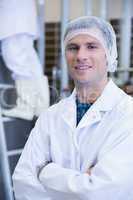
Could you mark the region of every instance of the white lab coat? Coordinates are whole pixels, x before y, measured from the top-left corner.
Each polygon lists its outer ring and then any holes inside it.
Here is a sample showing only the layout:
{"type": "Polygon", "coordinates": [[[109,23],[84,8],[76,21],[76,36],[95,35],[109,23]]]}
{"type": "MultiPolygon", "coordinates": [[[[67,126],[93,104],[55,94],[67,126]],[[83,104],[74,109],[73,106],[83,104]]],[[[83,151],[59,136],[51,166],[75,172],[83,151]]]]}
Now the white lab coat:
{"type": "Polygon", "coordinates": [[[0,40],[4,39],[10,36],[21,33],[29,33],[29,34],[34,36],[35,38],[38,37],[38,29],[36,5],[36,0],[0,0],[0,40]]]}
{"type": "Polygon", "coordinates": [[[51,200],[132,200],[133,198],[133,147],[133,100],[121,90],[110,80],[102,94],[82,118],[77,127],[76,126],[76,115],[75,92],[69,97],[50,107],[38,120],[35,127],[32,131],[13,175],[13,180],[16,200],[46,200],[47,198],[51,200]],[[37,174],[37,168],[47,161],[51,161],[52,162],[44,167],[40,174],[40,181],[38,181],[37,174]],[[84,172],[93,165],[94,165],[90,176],[84,172]]]}

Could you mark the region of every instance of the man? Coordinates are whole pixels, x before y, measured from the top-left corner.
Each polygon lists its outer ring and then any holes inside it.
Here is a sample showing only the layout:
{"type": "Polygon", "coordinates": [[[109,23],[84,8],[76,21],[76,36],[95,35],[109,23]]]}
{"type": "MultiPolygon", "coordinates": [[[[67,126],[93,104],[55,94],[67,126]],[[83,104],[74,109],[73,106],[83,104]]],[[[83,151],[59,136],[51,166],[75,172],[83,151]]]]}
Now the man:
{"type": "Polygon", "coordinates": [[[12,78],[14,79],[17,91],[17,105],[13,109],[7,110],[3,110],[3,114],[10,117],[16,117],[28,120],[32,120],[34,116],[39,116],[41,112],[49,106],[49,94],[48,81],[47,77],[43,75],[42,67],[37,54],[34,48],[34,40],[38,38],[39,36],[37,17],[37,9],[36,0],[24,0],[20,1],[16,0],[2,0],[0,3],[0,38],[2,54],[4,60],[6,65],[12,73],[12,78]]]}
{"type": "Polygon", "coordinates": [[[133,196],[133,179],[132,175],[133,171],[133,161],[132,157],[133,147],[133,102],[132,98],[126,94],[113,83],[108,77],[108,71],[115,71],[117,64],[117,51],[115,34],[110,24],[100,18],[89,16],[79,18],[68,23],[64,37],[64,52],[70,74],[74,81],[75,85],[75,89],[71,96],[50,107],[38,120],[35,127],[31,133],[14,173],[13,178],[16,200],[32,200],[36,199],[41,200],[47,199],[60,200],[108,200],[132,200],[133,196]]]}

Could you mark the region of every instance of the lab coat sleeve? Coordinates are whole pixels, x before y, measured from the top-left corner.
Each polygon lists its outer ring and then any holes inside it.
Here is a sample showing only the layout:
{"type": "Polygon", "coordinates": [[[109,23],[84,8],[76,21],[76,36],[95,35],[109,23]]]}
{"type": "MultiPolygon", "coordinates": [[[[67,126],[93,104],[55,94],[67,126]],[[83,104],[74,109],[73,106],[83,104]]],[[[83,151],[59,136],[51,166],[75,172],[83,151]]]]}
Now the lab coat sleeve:
{"type": "Polygon", "coordinates": [[[43,186],[49,189],[53,194],[53,191],[61,193],[66,193],[74,195],[77,199],[92,200],[100,200],[98,199],[107,200],[133,200],[133,176],[132,178],[133,170],[133,161],[132,157],[133,147],[133,133],[125,135],[127,136],[122,137],[115,141],[115,145],[108,146],[107,151],[103,153],[92,170],[90,175],[71,169],[63,168],[55,163],[51,163],[44,167],[40,174],[39,178],[43,186]]]}
{"type": "Polygon", "coordinates": [[[34,129],[33,129],[25,146],[21,156],[15,169],[13,176],[13,186],[16,200],[48,200],[49,196],[45,189],[40,183],[37,178],[37,172],[39,167],[50,159],[49,156],[49,138],[47,133],[47,129],[45,125],[48,122],[44,119],[47,117],[41,116],[37,122],[34,129]]]}

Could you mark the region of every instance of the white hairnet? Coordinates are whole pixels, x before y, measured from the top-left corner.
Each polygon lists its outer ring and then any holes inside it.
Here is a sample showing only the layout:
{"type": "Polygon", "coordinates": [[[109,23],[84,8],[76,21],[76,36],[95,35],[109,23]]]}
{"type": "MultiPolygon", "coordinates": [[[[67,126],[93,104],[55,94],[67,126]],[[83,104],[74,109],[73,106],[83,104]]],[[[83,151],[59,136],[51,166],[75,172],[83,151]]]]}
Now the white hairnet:
{"type": "Polygon", "coordinates": [[[116,70],[117,66],[117,53],[116,36],[112,26],[111,25],[111,24],[101,18],[93,16],[83,16],[69,22],[66,28],[66,30],[64,36],[64,46],[66,49],[66,46],[69,40],[70,40],[77,35],[82,34],[87,34],[96,38],[101,43],[105,50],[107,58],[108,64],[108,70],[109,72],[113,72],[116,70]]]}

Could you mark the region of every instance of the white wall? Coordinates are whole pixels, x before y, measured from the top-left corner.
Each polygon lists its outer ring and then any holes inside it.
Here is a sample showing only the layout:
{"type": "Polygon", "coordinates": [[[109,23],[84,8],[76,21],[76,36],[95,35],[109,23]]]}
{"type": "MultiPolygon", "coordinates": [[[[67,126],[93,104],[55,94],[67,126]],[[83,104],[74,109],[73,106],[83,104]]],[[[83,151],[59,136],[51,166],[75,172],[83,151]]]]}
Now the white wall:
{"type": "Polygon", "coordinates": [[[45,20],[48,21],[52,22],[59,21],[60,21],[60,17],[61,5],[61,0],[44,0],[45,2],[45,20]]]}
{"type": "MultiPolygon", "coordinates": [[[[62,4],[63,0],[45,0],[45,17],[46,21],[54,22],[56,21],[60,21],[61,13],[61,2],[62,4]]],[[[121,18],[122,10],[122,0],[107,0],[107,18],[121,18]]],[[[70,1],[70,19],[72,19],[78,16],[84,15],[84,0],[67,0],[70,1]]],[[[92,0],[93,4],[93,14],[99,16],[100,16],[100,0],[92,0]]]]}

